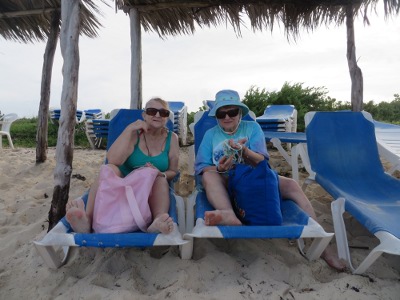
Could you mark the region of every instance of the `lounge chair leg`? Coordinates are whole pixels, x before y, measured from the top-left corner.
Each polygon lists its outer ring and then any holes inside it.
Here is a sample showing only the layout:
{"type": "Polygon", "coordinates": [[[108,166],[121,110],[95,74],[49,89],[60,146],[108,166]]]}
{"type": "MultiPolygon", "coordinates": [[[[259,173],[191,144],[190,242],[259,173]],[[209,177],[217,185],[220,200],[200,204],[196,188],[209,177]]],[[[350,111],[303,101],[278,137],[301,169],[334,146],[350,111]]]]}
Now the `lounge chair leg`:
{"type": "Polygon", "coordinates": [[[331,203],[331,207],[335,234],[338,254],[338,257],[345,260],[348,264],[352,272],[355,272],[351,262],[351,258],[348,245],[347,235],[343,218],[343,214],[345,210],[345,199],[341,197],[335,200],[331,203]]]}
{"type": "Polygon", "coordinates": [[[188,260],[192,258],[193,252],[193,237],[189,237],[184,239],[188,241],[189,242],[185,244],[180,246],[180,253],[181,259],[188,260]]]}
{"type": "Polygon", "coordinates": [[[310,247],[306,253],[306,258],[311,261],[316,259],[320,257],[323,251],[325,250],[329,243],[332,237],[325,237],[323,238],[315,238],[312,243],[310,247]]]}
{"type": "Polygon", "coordinates": [[[35,247],[40,255],[43,259],[47,266],[52,269],[57,269],[64,264],[65,264],[69,253],[70,247],[63,247],[62,251],[64,252],[64,257],[60,258],[59,254],[56,252],[54,247],[52,246],[46,246],[36,243],[34,243],[35,247]]]}

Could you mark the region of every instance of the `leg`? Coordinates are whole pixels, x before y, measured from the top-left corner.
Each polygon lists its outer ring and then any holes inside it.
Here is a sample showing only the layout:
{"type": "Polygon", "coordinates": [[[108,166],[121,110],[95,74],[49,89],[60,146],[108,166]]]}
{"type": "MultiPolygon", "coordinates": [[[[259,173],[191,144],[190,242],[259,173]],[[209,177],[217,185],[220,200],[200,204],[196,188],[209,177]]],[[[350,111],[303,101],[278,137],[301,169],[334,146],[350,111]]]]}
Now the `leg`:
{"type": "MultiPolygon", "coordinates": [[[[93,217],[94,206],[96,194],[99,186],[99,177],[97,177],[91,186],[89,193],[87,202],[86,207],[86,211],[84,205],[83,200],[79,198],[74,200],[68,201],[66,208],[66,218],[75,232],[83,233],[87,233],[91,232],[91,228],[93,217]]],[[[119,169],[114,165],[109,164],[109,165],[117,175],[121,177],[122,175],[119,169]]]]}
{"type": "Polygon", "coordinates": [[[173,221],[168,213],[170,205],[169,194],[169,186],[167,180],[163,177],[160,176],[155,179],[149,199],[149,204],[151,212],[152,212],[153,220],[152,224],[148,228],[147,232],[160,232],[164,234],[172,233],[173,227],[173,221]]]}
{"type": "MultiPolygon", "coordinates": [[[[290,199],[294,201],[301,208],[307,213],[317,222],[316,214],[309,200],[299,185],[296,181],[290,178],[279,176],[279,181],[280,191],[283,199],[290,199]]],[[[339,271],[344,271],[346,268],[346,264],[344,260],[338,258],[337,253],[329,245],[324,251],[321,256],[327,263],[331,267],[339,271]]]]}
{"type": "Polygon", "coordinates": [[[221,225],[243,225],[240,221],[236,216],[233,210],[226,187],[226,179],[218,173],[209,171],[204,173],[202,177],[202,183],[204,188],[206,192],[207,197],[210,203],[216,210],[214,211],[209,211],[205,212],[205,224],[210,226],[221,225]]]}

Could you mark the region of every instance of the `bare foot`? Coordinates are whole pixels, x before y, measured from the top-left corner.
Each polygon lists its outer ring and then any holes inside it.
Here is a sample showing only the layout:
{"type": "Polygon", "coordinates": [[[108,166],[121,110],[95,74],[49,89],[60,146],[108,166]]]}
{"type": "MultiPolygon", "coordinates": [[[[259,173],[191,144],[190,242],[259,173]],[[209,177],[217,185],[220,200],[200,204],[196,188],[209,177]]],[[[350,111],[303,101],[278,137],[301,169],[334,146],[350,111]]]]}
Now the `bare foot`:
{"type": "Polygon", "coordinates": [[[346,260],[345,262],[344,260],[339,258],[336,252],[330,247],[332,246],[328,246],[324,251],[321,256],[322,260],[323,258],[327,264],[332,268],[340,272],[342,272],[346,270],[347,268],[346,260]]]}
{"type": "Polygon", "coordinates": [[[84,204],[83,200],[79,198],[68,202],[66,206],[66,218],[75,232],[84,233],[90,233],[91,231],[91,225],[86,215],[84,204]]]}
{"type": "Polygon", "coordinates": [[[148,227],[147,232],[151,232],[155,233],[160,232],[164,234],[168,234],[172,232],[173,230],[173,221],[171,217],[166,213],[164,213],[159,215],[153,220],[152,224],[148,227]]]}
{"type": "Polygon", "coordinates": [[[234,212],[230,210],[215,210],[213,211],[207,211],[206,210],[204,220],[205,218],[205,225],[209,226],[222,225],[242,225],[241,221],[237,218],[234,212]]]}

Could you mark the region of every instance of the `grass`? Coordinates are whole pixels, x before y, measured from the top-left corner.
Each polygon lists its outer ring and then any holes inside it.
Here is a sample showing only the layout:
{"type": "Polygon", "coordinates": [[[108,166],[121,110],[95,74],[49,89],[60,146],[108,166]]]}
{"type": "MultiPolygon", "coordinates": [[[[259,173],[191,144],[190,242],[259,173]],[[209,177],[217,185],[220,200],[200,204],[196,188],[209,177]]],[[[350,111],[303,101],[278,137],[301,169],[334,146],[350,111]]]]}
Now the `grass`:
{"type": "MultiPolygon", "coordinates": [[[[36,148],[36,137],[38,118],[21,118],[12,123],[10,132],[14,147],[29,148],[36,148]]],[[[85,124],[78,124],[75,128],[75,136],[74,140],[75,144],[75,147],[84,148],[90,148],[90,145],[87,139],[85,132],[85,124]]],[[[48,130],[48,147],[55,147],[57,143],[58,125],[54,124],[49,121],[48,130]]],[[[4,148],[9,146],[6,136],[3,136],[2,140],[4,148]]]]}

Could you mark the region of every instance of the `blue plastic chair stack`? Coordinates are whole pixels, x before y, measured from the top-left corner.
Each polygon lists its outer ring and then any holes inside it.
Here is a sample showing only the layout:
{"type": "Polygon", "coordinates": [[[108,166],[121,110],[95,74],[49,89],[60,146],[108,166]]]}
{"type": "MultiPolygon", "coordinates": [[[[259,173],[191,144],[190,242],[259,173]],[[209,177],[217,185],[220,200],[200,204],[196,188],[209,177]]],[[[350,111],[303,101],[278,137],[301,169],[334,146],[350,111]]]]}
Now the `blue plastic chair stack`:
{"type": "MultiPolygon", "coordinates": [[[[51,123],[58,125],[61,114],[61,109],[50,108],[49,111],[51,123]]],[[[82,123],[85,119],[85,115],[83,111],[81,110],[77,110],[76,113],[76,122],[77,124],[82,123]]]]}
{"type": "Polygon", "coordinates": [[[174,132],[178,135],[180,144],[182,145],[186,145],[187,137],[187,108],[184,102],[176,101],[168,101],[170,110],[173,112],[174,116],[174,132]]]}
{"type": "Polygon", "coordinates": [[[400,208],[400,181],[384,172],[379,156],[374,125],[371,121],[366,119],[362,112],[316,112],[306,128],[308,153],[312,169],[315,173],[315,180],[335,199],[332,203],[332,212],[339,257],[346,260],[354,273],[360,274],[366,271],[382,253],[400,255],[400,228],[399,224],[400,208]],[[376,236],[380,242],[357,267],[353,269],[347,238],[345,223],[343,219],[343,212],[350,214],[372,234],[376,236]]]}
{"type": "Polygon", "coordinates": [[[85,118],[86,120],[93,119],[103,119],[106,117],[101,109],[87,109],[89,110],[84,110],[85,118]]]}
{"type": "MultiPolygon", "coordinates": [[[[171,188],[170,193],[170,208],[169,213],[174,221],[174,228],[173,232],[167,235],[159,233],[145,233],[140,231],[131,233],[111,234],[93,233],[85,234],[72,232],[70,226],[64,217],[52,230],[48,232],[42,240],[34,242],[36,248],[47,265],[51,268],[57,268],[66,263],[70,247],[98,247],[102,248],[109,247],[121,248],[128,247],[142,247],[163,246],[167,245],[178,246],[188,243],[181,238],[185,230],[185,215],[184,202],[182,198],[174,193],[171,188]]],[[[121,109],[117,114],[110,122],[109,133],[107,146],[107,150],[124,129],[127,125],[142,117],[142,110],[137,110],[121,109]]],[[[87,193],[82,198],[87,202],[87,193]]],[[[167,125],[171,128],[171,122],[167,125]]]]}
{"type": "Polygon", "coordinates": [[[101,148],[102,142],[105,139],[107,139],[109,130],[110,119],[87,119],[85,125],[86,136],[87,136],[90,145],[92,149],[99,148],[101,148]]]}
{"type": "MultiPolygon", "coordinates": [[[[228,239],[241,238],[245,239],[252,238],[282,238],[297,239],[300,250],[308,259],[312,260],[318,258],[329,243],[334,233],[326,233],[323,228],[303,211],[291,200],[284,200],[281,207],[283,215],[283,222],[282,226],[206,226],[204,223],[204,215],[205,211],[213,210],[207,199],[205,191],[202,188],[200,178],[196,178],[196,191],[188,198],[186,219],[187,229],[184,238],[190,242],[182,247],[181,255],[183,259],[190,259],[193,252],[193,238],[221,238],[228,239]],[[314,238],[313,242],[304,254],[305,247],[302,238],[314,238]]],[[[194,126],[194,132],[195,152],[196,154],[202,139],[206,131],[217,124],[216,119],[208,116],[209,111],[204,111],[194,126]]],[[[243,120],[252,120],[248,114],[243,120]]]]}
{"type": "Polygon", "coordinates": [[[108,135],[108,129],[110,121],[109,119],[105,119],[105,116],[101,109],[89,109],[84,111],[86,124],[85,122],[85,131],[90,145],[92,149],[101,148],[103,140],[107,139],[108,135]]]}
{"type": "Polygon", "coordinates": [[[292,132],[297,132],[297,111],[293,105],[268,105],[265,110],[263,115],[256,118],[256,120],[260,125],[264,132],[267,131],[292,132]]]}

